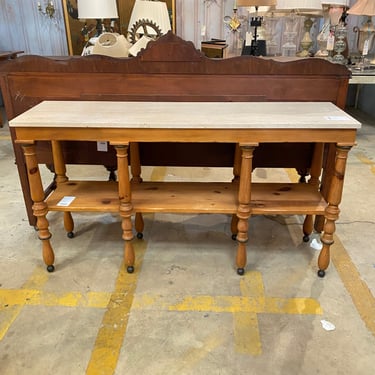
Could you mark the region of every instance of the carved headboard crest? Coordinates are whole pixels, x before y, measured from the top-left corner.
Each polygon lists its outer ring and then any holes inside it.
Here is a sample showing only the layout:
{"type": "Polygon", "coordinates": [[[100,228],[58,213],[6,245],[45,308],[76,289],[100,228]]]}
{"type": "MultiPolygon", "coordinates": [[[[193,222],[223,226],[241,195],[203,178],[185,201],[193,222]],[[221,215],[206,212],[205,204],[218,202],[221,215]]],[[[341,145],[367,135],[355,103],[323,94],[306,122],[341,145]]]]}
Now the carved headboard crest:
{"type": "Polygon", "coordinates": [[[202,60],[203,54],[195,48],[194,44],[190,41],[186,41],[177,36],[170,31],[161,37],[156,41],[152,41],[148,44],[147,49],[141,51],[137,57],[138,58],[143,61],[154,62],[162,61],[179,62],[187,62],[185,61],[193,62],[202,60]]]}

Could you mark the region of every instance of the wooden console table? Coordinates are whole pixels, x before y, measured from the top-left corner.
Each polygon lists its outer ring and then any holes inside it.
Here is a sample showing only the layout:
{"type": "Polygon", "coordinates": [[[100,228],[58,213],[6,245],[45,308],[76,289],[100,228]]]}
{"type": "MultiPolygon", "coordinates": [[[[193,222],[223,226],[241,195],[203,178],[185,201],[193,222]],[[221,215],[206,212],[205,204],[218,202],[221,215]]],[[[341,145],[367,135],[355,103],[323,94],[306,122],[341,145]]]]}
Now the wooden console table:
{"type": "Polygon", "coordinates": [[[246,244],[248,240],[248,220],[252,214],[307,214],[304,226],[305,235],[312,231],[311,215],[324,215],[325,219],[322,237],[323,246],[318,260],[319,276],[323,277],[329,264],[329,251],[339,212],[338,206],[341,200],[347,155],[354,143],[359,123],[332,103],[318,102],[141,102],[44,101],[10,121],[10,127],[14,129],[16,142],[22,145],[27,168],[34,214],[37,218],[38,236],[42,240],[43,258],[49,271],[54,271],[54,254],[50,241],[51,234],[46,216],[49,210],[63,211],[66,231],[72,236],[74,224],[70,213],[74,211],[119,212],[122,219],[123,238],[125,242],[125,262],[128,272],[133,272],[135,255],[132,244],[133,234],[131,216],[136,213],[135,227],[140,234],[143,229],[141,214],[146,212],[207,213],[223,213],[233,215],[232,232],[238,244],[236,261],[238,274],[243,274],[246,263],[246,244]],[[230,143],[237,144],[238,158],[239,179],[220,182],[142,182],[140,164],[136,156],[138,142],[187,142],[230,143]],[[296,142],[313,142],[315,146],[309,183],[251,183],[253,152],[260,143],[273,143],[296,142]],[[70,181],[67,176],[61,141],[107,141],[115,147],[117,156],[118,181],[70,181]],[[45,197],[38,165],[35,144],[39,141],[51,141],[56,175],[56,188],[49,196],[45,197]],[[328,153],[323,164],[323,144],[332,144],[335,148],[335,153],[328,153]],[[128,148],[132,147],[131,180],[129,171],[128,148]],[[63,197],[75,197],[69,205],[60,205],[63,197]],[[326,176],[320,186],[322,165],[326,176]]]}

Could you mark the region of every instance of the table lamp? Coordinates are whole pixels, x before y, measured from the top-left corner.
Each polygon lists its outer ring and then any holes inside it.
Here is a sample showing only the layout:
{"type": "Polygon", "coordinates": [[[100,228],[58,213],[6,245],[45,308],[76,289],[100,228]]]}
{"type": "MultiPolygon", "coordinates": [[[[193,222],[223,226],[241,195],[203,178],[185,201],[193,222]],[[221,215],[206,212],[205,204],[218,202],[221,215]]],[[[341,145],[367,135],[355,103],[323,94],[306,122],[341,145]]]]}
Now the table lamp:
{"type": "MultiPolygon", "coordinates": [[[[321,0],[323,8],[323,12],[324,22],[321,30],[317,38],[318,45],[319,49],[315,55],[316,56],[324,57],[328,57],[329,53],[327,49],[327,42],[328,44],[330,34],[335,32],[335,27],[339,24],[343,17],[346,11],[349,6],[349,0],[321,0]]],[[[328,46],[328,49],[333,48],[333,46],[328,46]]]]}
{"type": "Polygon", "coordinates": [[[366,56],[371,49],[373,45],[375,33],[375,29],[371,17],[375,15],[375,0],[358,0],[348,11],[347,13],[353,15],[362,16],[360,15],[368,16],[367,20],[360,28],[356,27],[353,28],[353,31],[358,33],[357,45],[358,49],[362,56],[362,57],[366,56]]]}
{"type": "Polygon", "coordinates": [[[136,0],[133,8],[128,26],[129,40],[133,45],[129,50],[129,55],[136,56],[142,49],[146,48],[149,41],[154,40],[171,30],[171,24],[167,6],[165,2],[160,1],[136,0]]]}
{"type": "Polygon", "coordinates": [[[258,27],[262,26],[263,17],[258,14],[259,8],[262,7],[270,7],[276,5],[276,0],[237,0],[236,4],[238,8],[239,7],[255,7],[255,15],[249,19],[249,25],[254,28],[253,37],[251,41],[251,46],[249,52],[250,56],[251,55],[259,56],[261,54],[265,54],[266,49],[264,40],[263,52],[261,51],[260,44],[258,40],[258,27]]]}
{"type": "Polygon", "coordinates": [[[309,50],[313,43],[310,35],[310,31],[313,24],[310,16],[316,16],[322,14],[322,5],[320,0],[277,0],[276,10],[282,10],[291,12],[291,16],[287,22],[287,29],[285,33],[286,43],[282,46],[283,56],[292,56],[296,55],[297,48],[293,40],[297,34],[295,27],[295,21],[294,14],[305,15],[304,29],[305,31],[302,39],[300,43],[301,52],[298,53],[298,56],[303,57],[309,56],[309,50]]]}
{"type": "Polygon", "coordinates": [[[136,0],[131,15],[128,28],[129,36],[131,42],[136,43],[141,36],[147,36],[153,39],[157,38],[171,30],[171,23],[166,2],[160,1],[136,0]]]}
{"type": "Polygon", "coordinates": [[[107,19],[113,19],[118,18],[118,16],[116,0],[77,0],[78,18],[83,19],[97,19],[96,31],[97,29],[96,36],[99,36],[103,31],[102,20],[107,19]]]}

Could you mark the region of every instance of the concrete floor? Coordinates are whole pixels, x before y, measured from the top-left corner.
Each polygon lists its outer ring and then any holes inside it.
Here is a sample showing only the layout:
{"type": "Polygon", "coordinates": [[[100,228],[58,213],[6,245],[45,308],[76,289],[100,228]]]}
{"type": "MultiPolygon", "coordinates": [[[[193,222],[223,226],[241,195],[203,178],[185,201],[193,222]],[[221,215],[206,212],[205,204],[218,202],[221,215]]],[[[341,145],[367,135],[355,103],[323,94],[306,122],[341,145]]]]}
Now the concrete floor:
{"type": "MultiPolygon", "coordinates": [[[[0,375],[83,374],[201,375],[232,374],[348,374],[373,375],[375,371],[375,271],[374,221],[375,205],[375,121],[356,111],[355,116],[364,124],[358,135],[358,144],[350,153],[340,218],[337,223],[335,243],[332,248],[332,261],[324,279],[316,276],[318,251],[309,244],[302,242],[301,217],[251,217],[248,250],[248,264],[244,278],[236,275],[234,263],[236,246],[230,237],[230,218],[224,215],[145,215],[145,240],[134,240],[137,257],[136,273],[129,275],[123,269],[121,230],[118,216],[108,214],[75,214],[76,237],[68,240],[64,232],[61,213],[50,213],[49,217],[56,260],[56,271],[48,274],[41,259],[41,245],[33,228],[28,225],[7,125],[0,129],[0,225],[3,230],[0,251],[0,375]]],[[[155,179],[218,179],[231,177],[231,170],[155,168],[144,170],[144,177],[155,179]]],[[[259,169],[254,172],[255,179],[262,180],[271,178],[287,180],[296,178],[292,170],[273,171],[259,169]]],[[[107,177],[102,167],[85,168],[68,167],[68,175],[72,178],[87,173],[107,177]]]]}

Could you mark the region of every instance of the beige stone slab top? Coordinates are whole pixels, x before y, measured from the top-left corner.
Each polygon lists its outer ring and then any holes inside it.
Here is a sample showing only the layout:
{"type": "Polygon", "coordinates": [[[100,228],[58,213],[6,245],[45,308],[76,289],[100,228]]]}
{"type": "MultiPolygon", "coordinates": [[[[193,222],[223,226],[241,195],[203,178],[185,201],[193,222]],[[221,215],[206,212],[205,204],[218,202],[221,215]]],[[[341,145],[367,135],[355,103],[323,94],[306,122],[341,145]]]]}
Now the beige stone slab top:
{"type": "Polygon", "coordinates": [[[330,102],[141,102],[77,101],[44,101],[10,121],[9,126],[14,127],[38,127],[91,128],[95,128],[180,129],[257,129],[263,128],[278,129],[358,129],[362,124],[330,102]]]}
{"type": "Polygon", "coordinates": [[[375,72],[372,72],[367,74],[365,73],[359,73],[353,74],[349,81],[349,84],[375,84],[375,72]]]}

